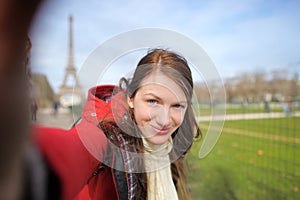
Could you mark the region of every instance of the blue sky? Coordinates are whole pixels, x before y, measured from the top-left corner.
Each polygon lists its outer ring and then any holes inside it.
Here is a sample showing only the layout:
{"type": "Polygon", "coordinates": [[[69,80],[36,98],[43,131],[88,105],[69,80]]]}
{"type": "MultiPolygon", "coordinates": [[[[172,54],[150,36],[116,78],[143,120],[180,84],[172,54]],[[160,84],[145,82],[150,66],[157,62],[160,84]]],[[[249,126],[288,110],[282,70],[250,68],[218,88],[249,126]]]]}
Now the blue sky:
{"type": "MultiPolygon", "coordinates": [[[[33,24],[30,34],[33,44],[31,60],[31,64],[34,72],[46,74],[55,91],[57,91],[62,82],[68,58],[68,16],[73,14],[74,22],[73,30],[74,43],[75,67],[79,70],[87,58],[99,45],[118,34],[140,28],[161,28],[175,31],[188,37],[201,46],[212,60],[219,72],[221,77],[225,78],[235,76],[244,72],[251,72],[261,70],[265,72],[280,68],[287,68],[292,73],[300,70],[300,1],[294,0],[276,0],[271,1],[260,0],[228,1],[216,0],[209,1],[203,0],[154,0],[150,1],[138,0],[112,0],[108,1],[88,0],[84,1],[74,0],[50,0],[41,7],[33,24]]],[[[133,61],[127,65],[134,65],[133,61]]]]}

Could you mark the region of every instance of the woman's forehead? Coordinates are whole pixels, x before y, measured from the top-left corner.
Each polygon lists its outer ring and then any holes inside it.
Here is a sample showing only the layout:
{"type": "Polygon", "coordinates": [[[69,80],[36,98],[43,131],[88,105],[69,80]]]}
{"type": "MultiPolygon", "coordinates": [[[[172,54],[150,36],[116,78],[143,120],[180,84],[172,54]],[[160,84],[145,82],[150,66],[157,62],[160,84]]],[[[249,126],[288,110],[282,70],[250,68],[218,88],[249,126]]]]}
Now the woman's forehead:
{"type": "Polygon", "coordinates": [[[182,101],[186,101],[186,97],[184,92],[181,87],[170,78],[162,73],[153,73],[148,76],[142,81],[139,89],[142,89],[144,93],[146,89],[147,90],[150,92],[150,91],[155,94],[156,93],[162,92],[164,91],[172,94],[177,96],[177,99],[181,99],[182,101]]]}

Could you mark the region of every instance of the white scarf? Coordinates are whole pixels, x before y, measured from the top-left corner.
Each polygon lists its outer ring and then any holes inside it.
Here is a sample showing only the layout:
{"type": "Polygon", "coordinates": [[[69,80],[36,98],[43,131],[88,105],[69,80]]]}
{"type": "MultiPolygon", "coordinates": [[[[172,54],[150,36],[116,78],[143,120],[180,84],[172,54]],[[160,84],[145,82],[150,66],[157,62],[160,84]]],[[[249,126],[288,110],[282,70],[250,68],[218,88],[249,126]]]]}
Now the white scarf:
{"type": "Polygon", "coordinates": [[[170,158],[169,157],[169,153],[171,150],[173,145],[172,143],[172,139],[161,145],[155,145],[150,143],[145,139],[143,137],[143,143],[145,148],[145,152],[144,156],[145,160],[145,167],[147,174],[148,186],[147,195],[147,200],[178,200],[177,192],[174,184],[172,179],[170,158]]]}

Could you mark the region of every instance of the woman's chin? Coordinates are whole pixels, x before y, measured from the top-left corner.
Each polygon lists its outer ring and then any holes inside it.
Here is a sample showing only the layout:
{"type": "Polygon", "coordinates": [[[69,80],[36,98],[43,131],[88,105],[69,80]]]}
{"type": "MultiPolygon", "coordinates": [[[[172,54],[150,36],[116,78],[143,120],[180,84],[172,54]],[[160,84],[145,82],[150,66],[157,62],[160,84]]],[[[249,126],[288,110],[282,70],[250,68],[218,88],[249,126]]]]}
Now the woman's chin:
{"type": "Polygon", "coordinates": [[[156,145],[160,145],[166,143],[168,141],[169,137],[168,135],[153,135],[155,136],[148,137],[146,138],[148,142],[150,142],[152,144],[156,145]]]}

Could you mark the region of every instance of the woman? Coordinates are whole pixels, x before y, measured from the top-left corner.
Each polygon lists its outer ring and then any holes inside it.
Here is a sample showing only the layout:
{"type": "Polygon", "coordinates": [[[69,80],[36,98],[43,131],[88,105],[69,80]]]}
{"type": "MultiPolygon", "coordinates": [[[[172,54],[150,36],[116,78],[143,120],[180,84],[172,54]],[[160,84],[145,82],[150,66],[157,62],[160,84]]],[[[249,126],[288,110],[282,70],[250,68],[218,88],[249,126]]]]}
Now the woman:
{"type": "Polygon", "coordinates": [[[62,199],[73,199],[76,195],[76,199],[166,199],[189,199],[184,173],[183,159],[190,148],[195,137],[199,137],[201,133],[191,107],[191,100],[193,92],[193,82],[190,69],[185,59],[173,52],[155,48],[140,60],[131,80],[122,78],[118,87],[110,85],[96,87],[89,90],[88,101],[84,107],[81,122],[68,131],[58,129],[38,127],[36,137],[38,143],[45,157],[60,179],[62,184],[62,199]]]}

